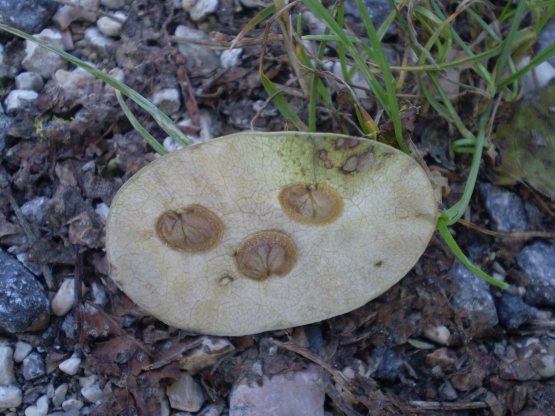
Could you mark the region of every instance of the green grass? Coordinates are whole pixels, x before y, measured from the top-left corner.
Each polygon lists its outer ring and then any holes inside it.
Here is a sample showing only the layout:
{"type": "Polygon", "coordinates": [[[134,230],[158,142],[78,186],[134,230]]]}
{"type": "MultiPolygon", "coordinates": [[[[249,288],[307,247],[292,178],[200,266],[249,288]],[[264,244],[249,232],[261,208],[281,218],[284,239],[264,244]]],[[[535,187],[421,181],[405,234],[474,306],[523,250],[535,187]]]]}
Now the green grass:
{"type": "MultiPolygon", "coordinates": [[[[295,37],[286,36],[285,40],[295,44],[286,50],[298,50],[297,56],[287,55],[295,66],[302,65],[312,87],[306,98],[308,107],[308,130],[318,131],[316,116],[318,106],[325,107],[333,114],[337,112],[325,91],[329,91],[329,78],[323,70],[325,59],[333,59],[341,65],[343,81],[348,85],[356,71],[363,76],[371,95],[380,107],[374,113],[384,112],[393,127],[395,142],[400,149],[409,152],[401,121],[402,117],[400,98],[408,82],[417,86],[417,92],[410,103],[421,106],[428,114],[439,116],[455,127],[461,137],[452,143],[453,152],[471,155],[464,191],[459,201],[442,211],[437,224],[439,234],[456,257],[471,270],[490,283],[505,289],[508,284],[496,280],[472,264],[454,240],[449,228],[461,218],[469,205],[475,186],[484,149],[489,146],[491,131],[497,107],[502,101],[515,100],[520,96],[520,78],[555,53],[555,43],[533,57],[528,65],[516,70],[518,61],[524,54],[530,54],[537,35],[555,12],[555,1],[526,1],[510,2],[502,9],[489,8],[488,4],[480,2],[451,2],[457,8],[449,15],[438,0],[417,3],[415,9],[408,9],[406,0],[393,2],[397,7],[378,29],[369,18],[362,0],[356,0],[366,32],[365,39],[352,35],[344,25],[344,11],[342,1],[337,1],[329,10],[316,0],[301,1],[327,29],[323,35],[305,35],[298,29],[295,37]],[[459,68],[466,73],[466,82],[459,85],[461,93],[473,94],[476,111],[474,119],[465,114],[460,114],[457,106],[445,90],[441,81],[445,70],[459,68]],[[402,33],[409,34],[404,40],[406,49],[417,58],[414,65],[390,66],[383,49],[382,39],[388,28],[394,22],[402,33]],[[317,45],[317,53],[313,55],[303,49],[303,41],[311,41],[317,45]],[[458,33],[456,24],[463,19],[465,23],[459,26],[469,28],[471,36],[458,33]],[[326,57],[325,50],[333,41],[334,57],[326,57]],[[460,54],[456,59],[450,61],[449,54],[454,49],[460,54]],[[480,35],[480,42],[474,41],[480,35]]],[[[361,134],[374,138],[384,138],[375,122],[377,117],[366,113],[353,91],[349,88],[361,134]]],[[[299,120],[290,120],[290,113],[298,117],[282,95],[276,106],[286,120],[297,126],[299,120]]],[[[278,94],[279,87],[266,78],[264,83],[269,93],[278,94]]],[[[288,10],[280,9],[280,2],[274,2],[276,13],[287,16],[288,10]]]]}
{"type": "MultiPolygon", "coordinates": [[[[263,72],[264,39],[259,73],[261,82],[286,123],[297,130],[318,131],[318,108],[324,108],[334,115],[340,113],[332,97],[330,82],[341,82],[350,95],[354,111],[354,122],[361,136],[387,141],[390,137],[380,128],[380,124],[391,123],[393,143],[409,154],[409,143],[403,129],[403,108],[409,105],[419,105],[426,113],[442,117],[458,131],[461,137],[452,143],[453,152],[471,155],[464,191],[459,201],[442,211],[437,224],[438,232],[453,253],[465,266],[490,283],[502,288],[508,288],[507,283],[496,280],[470,262],[453,238],[449,228],[461,218],[469,205],[475,186],[484,149],[489,146],[489,138],[499,102],[518,99],[521,77],[555,53],[555,43],[536,55],[522,69],[516,69],[519,58],[529,53],[537,35],[555,12],[555,1],[511,1],[502,9],[488,9],[489,4],[480,2],[451,2],[458,7],[448,15],[439,1],[433,0],[419,3],[412,9],[408,9],[408,1],[394,1],[396,8],[379,27],[375,27],[367,14],[362,0],[356,0],[366,33],[364,38],[355,36],[345,27],[343,2],[337,1],[329,10],[316,0],[303,0],[302,4],[327,27],[323,35],[303,34],[300,17],[294,26],[290,14],[294,4],[276,0],[273,5],[259,12],[238,35],[234,42],[242,41],[256,25],[266,24],[265,34],[266,38],[271,25],[277,22],[281,30],[289,63],[306,100],[307,119],[303,120],[289,102],[283,89],[263,72]],[[441,82],[445,70],[459,68],[465,71],[465,82],[459,84],[460,92],[470,94],[474,100],[477,123],[467,114],[461,114],[441,82]],[[389,27],[395,23],[404,37],[406,51],[416,57],[414,65],[391,66],[383,49],[383,39],[389,27]],[[357,97],[351,82],[357,72],[365,80],[370,95],[376,102],[377,108],[371,115],[357,97]],[[340,64],[342,81],[325,71],[323,61],[331,59],[340,64]],[[456,23],[463,19],[472,36],[458,34],[456,23]],[[303,46],[303,41],[312,41],[317,47],[313,54],[303,46]],[[449,58],[451,51],[456,49],[460,55],[454,59],[449,58]],[[337,53],[332,57],[325,56],[330,48],[337,53]]],[[[14,28],[0,24],[0,29],[36,43],[84,69],[116,89],[119,103],[133,126],[156,152],[163,154],[167,151],[140,124],[126,105],[122,95],[132,100],[151,115],[164,131],[180,144],[187,145],[191,142],[167,116],[134,90],[75,57],[14,28]]]]}

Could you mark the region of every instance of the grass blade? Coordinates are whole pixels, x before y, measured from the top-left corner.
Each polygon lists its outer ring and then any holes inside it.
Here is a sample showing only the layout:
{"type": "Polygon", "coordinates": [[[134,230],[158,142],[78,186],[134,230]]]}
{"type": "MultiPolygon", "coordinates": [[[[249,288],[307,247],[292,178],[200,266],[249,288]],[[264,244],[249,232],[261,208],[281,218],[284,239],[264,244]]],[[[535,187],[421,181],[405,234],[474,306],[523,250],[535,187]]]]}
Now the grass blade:
{"type": "Polygon", "coordinates": [[[133,114],[125,102],[120,91],[116,90],[116,97],[124,113],[134,128],[143,138],[155,151],[161,155],[168,153],[168,151],[146,130],[140,123],[133,114]]]}
{"type": "Polygon", "coordinates": [[[281,92],[275,84],[264,74],[260,72],[260,77],[261,81],[272,101],[285,120],[290,121],[294,125],[297,130],[302,131],[306,131],[308,130],[307,126],[303,123],[299,117],[290,107],[286,100],[283,96],[281,92]]]}
{"type": "Polygon", "coordinates": [[[174,123],[171,119],[148,100],[133,89],[76,57],[33,36],[7,25],[0,23],[0,29],[8,32],[14,35],[37,44],[43,48],[48,50],[90,73],[97,78],[100,79],[132,100],[154,118],[158,125],[170,136],[179,143],[185,146],[192,143],[174,123]]]}

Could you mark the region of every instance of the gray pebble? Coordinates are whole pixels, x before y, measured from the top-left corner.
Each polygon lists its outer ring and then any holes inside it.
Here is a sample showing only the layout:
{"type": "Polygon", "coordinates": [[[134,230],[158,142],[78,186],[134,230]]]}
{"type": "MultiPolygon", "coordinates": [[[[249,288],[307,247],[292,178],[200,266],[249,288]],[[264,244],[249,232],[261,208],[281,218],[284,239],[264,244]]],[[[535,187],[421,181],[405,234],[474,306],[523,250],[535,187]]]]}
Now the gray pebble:
{"type": "Polygon", "coordinates": [[[109,48],[113,44],[113,40],[109,38],[100,32],[100,30],[95,27],[90,27],[85,30],[85,39],[89,42],[91,46],[99,50],[103,50],[109,48]]]}
{"type": "Polygon", "coordinates": [[[21,405],[22,401],[22,390],[18,386],[14,385],[0,385],[0,410],[2,410],[11,408],[15,408],[21,405]]]}
{"type": "Polygon", "coordinates": [[[311,365],[307,370],[277,374],[270,377],[264,375],[262,383],[252,383],[244,379],[234,385],[230,393],[229,404],[229,416],[254,416],[267,415],[280,416],[301,415],[324,416],[324,405],[325,395],[321,371],[319,367],[311,365]]]}
{"type": "Polygon", "coordinates": [[[183,0],[182,3],[184,9],[187,10],[190,16],[193,21],[199,21],[205,19],[209,15],[213,13],[217,10],[218,6],[218,0],[183,0]]]}
{"type": "Polygon", "coordinates": [[[9,77],[11,70],[10,72],[10,67],[5,63],[4,54],[4,47],[1,43],[0,46],[0,78],[1,78],[9,77]]]}
{"type": "Polygon", "coordinates": [[[484,335],[498,323],[498,318],[493,300],[488,283],[476,275],[458,261],[453,267],[449,274],[453,279],[458,288],[452,300],[453,305],[457,315],[460,319],[463,326],[462,330],[469,338],[484,335]]]}
{"type": "Polygon", "coordinates": [[[5,107],[8,114],[15,114],[29,102],[34,100],[38,98],[37,92],[29,90],[21,90],[15,89],[10,92],[5,99],[4,102],[5,107]]]}
{"type": "Polygon", "coordinates": [[[104,399],[106,395],[102,390],[98,382],[91,385],[81,388],[81,395],[88,401],[92,403],[97,403],[104,399]]]}
{"type": "Polygon", "coordinates": [[[41,330],[47,325],[49,318],[49,301],[46,292],[36,279],[19,261],[3,251],[0,251],[0,329],[12,333],[41,330]]]}
{"type": "Polygon", "coordinates": [[[16,383],[15,375],[13,369],[13,350],[9,345],[0,345],[0,385],[8,385],[16,383]]]}
{"type": "Polygon", "coordinates": [[[503,293],[497,304],[497,312],[500,323],[503,327],[509,330],[513,330],[517,329],[522,325],[531,319],[537,317],[539,311],[535,308],[527,304],[518,296],[506,293],[503,293]]]}
{"type": "Polygon", "coordinates": [[[70,0],[68,3],[60,7],[52,20],[61,30],[66,30],[73,21],[81,21],[96,22],[99,4],[98,0],[70,0]]]}
{"type": "Polygon", "coordinates": [[[112,37],[116,37],[120,36],[123,25],[127,17],[124,13],[117,11],[113,17],[109,16],[104,16],[99,18],[96,24],[101,33],[107,36],[112,37]]]}
{"type": "Polygon", "coordinates": [[[19,363],[23,361],[23,359],[32,351],[32,347],[33,346],[28,343],[22,341],[18,341],[15,346],[14,356],[13,357],[15,362],[19,363]]]}
{"type": "Polygon", "coordinates": [[[153,104],[157,106],[160,110],[169,115],[170,115],[178,111],[181,105],[181,101],[179,91],[177,88],[166,88],[160,90],[153,94],[151,99],[153,104]]]}
{"type": "Polygon", "coordinates": [[[182,41],[178,43],[178,49],[181,54],[185,56],[187,68],[192,69],[199,70],[205,73],[209,73],[219,68],[220,64],[220,60],[217,54],[211,49],[195,43],[195,41],[201,41],[208,39],[207,33],[181,25],[176,28],[175,35],[177,39],[182,39],[182,41]]]}
{"type": "Polygon", "coordinates": [[[26,408],[25,412],[25,416],[46,416],[48,412],[48,398],[45,394],[37,400],[35,405],[30,406],[26,408]]]}
{"type": "Polygon", "coordinates": [[[494,229],[501,232],[522,231],[528,230],[528,220],[525,208],[522,199],[516,194],[488,183],[483,183],[479,185],[479,191],[487,211],[493,222],[494,229]]]}
{"type": "Polygon", "coordinates": [[[31,352],[23,361],[22,368],[22,372],[23,376],[27,381],[37,379],[45,374],[45,367],[43,359],[41,355],[37,352],[31,352]]]}
{"type": "MultiPolygon", "coordinates": [[[[28,71],[37,73],[45,79],[49,79],[58,69],[62,69],[67,66],[67,62],[56,54],[41,47],[37,44],[30,41],[26,41],[25,53],[25,57],[22,62],[22,66],[28,71]]],[[[62,35],[58,30],[52,29],[45,29],[38,34],[35,34],[36,37],[50,45],[54,46],[60,49],[64,49],[64,44],[62,35]]]]}
{"type": "Polygon", "coordinates": [[[441,385],[439,389],[440,396],[443,400],[447,400],[449,401],[458,399],[458,395],[452,384],[448,381],[446,381],[441,385]]]}
{"type": "Polygon", "coordinates": [[[189,411],[190,412],[198,412],[205,400],[202,388],[188,373],[182,372],[181,377],[167,387],[166,391],[170,404],[173,409],[189,411]]]}
{"type": "Polygon", "coordinates": [[[84,405],[84,403],[80,400],[79,400],[71,398],[66,400],[62,403],[62,408],[66,411],[77,410],[81,409],[84,405]]]}
{"type": "Polygon", "coordinates": [[[235,67],[239,65],[241,61],[241,55],[244,49],[238,48],[232,48],[234,49],[229,49],[222,51],[221,56],[220,54],[221,67],[225,69],[229,69],[235,67]]]}
{"type": "Polygon", "coordinates": [[[76,334],[75,333],[75,321],[74,314],[69,314],[64,317],[61,328],[65,335],[68,339],[75,339],[76,334]]]}
{"type": "Polygon", "coordinates": [[[15,80],[16,88],[22,90],[31,90],[38,91],[42,88],[44,84],[41,76],[34,72],[22,72],[16,76],[15,80]]]}
{"type": "Polygon", "coordinates": [[[91,285],[92,291],[92,295],[94,300],[94,304],[104,306],[108,301],[108,297],[104,287],[96,282],[93,282],[91,285]]]}
{"type": "Polygon", "coordinates": [[[14,122],[14,118],[11,117],[4,114],[0,114],[0,152],[2,152],[5,148],[6,142],[5,144],[6,137],[11,126],[14,122]]]}
{"type": "Polygon", "coordinates": [[[373,376],[375,378],[392,382],[398,378],[402,364],[402,361],[394,350],[388,349],[381,347],[376,347],[371,354],[371,366],[373,370],[373,376]]]}
{"type": "Polygon", "coordinates": [[[517,256],[517,262],[519,266],[530,279],[529,285],[526,290],[525,301],[530,304],[535,305],[542,305],[555,306],[555,246],[546,243],[542,241],[536,241],[523,248],[517,256]]]}
{"type": "Polygon", "coordinates": [[[32,223],[37,224],[41,224],[45,217],[46,213],[44,206],[49,199],[43,196],[37,196],[26,202],[21,206],[21,211],[25,218],[32,223]]]}
{"type": "Polygon", "coordinates": [[[46,26],[58,7],[58,3],[54,0],[0,0],[0,22],[8,24],[28,33],[35,33],[41,30],[46,26]]]}
{"type": "Polygon", "coordinates": [[[67,383],[64,383],[55,388],[54,393],[52,397],[52,402],[55,407],[58,407],[62,405],[62,404],[66,399],[66,395],[69,387],[67,383]]]}

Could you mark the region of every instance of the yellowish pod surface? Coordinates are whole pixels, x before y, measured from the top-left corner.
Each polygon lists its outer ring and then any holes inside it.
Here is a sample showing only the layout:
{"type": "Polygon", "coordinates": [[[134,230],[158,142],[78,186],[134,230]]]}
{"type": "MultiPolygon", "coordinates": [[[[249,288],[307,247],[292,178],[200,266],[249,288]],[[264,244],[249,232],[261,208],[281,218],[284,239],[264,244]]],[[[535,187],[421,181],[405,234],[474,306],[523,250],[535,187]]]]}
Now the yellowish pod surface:
{"type": "Polygon", "coordinates": [[[340,135],[284,132],[280,133],[243,133],[219,138],[165,155],[142,169],[123,186],[113,200],[107,226],[107,250],[113,279],[134,302],[165,323],[199,333],[218,335],[242,335],[302,325],[339,315],[361,306],[384,292],[401,279],[414,265],[425,249],[435,229],[437,210],[431,185],[424,171],[412,158],[393,148],[373,141],[340,135]]]}

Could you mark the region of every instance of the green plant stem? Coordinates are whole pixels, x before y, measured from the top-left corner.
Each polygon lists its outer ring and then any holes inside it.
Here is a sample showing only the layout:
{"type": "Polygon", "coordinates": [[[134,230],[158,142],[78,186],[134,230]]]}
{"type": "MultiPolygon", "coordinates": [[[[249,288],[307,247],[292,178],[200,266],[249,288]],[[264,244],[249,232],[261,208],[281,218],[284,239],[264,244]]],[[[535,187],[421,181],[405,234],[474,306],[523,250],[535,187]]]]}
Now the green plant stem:
{"type": "Polygon", "coordinates": [[[466,267],[481,278],[493,285],[502,289],[508,289],[510,286],[506,283],[493,278],[472,263],[463,252],[454,239],[448,228],[447,224],[440,219],[437,224],[437,228],[440,235],[457,259],[466,267]]]}
{"type": "Polygon", "coordinates": [[[143,127],[130,110],[124,100],[120,91],[116,90],[116,97],[124,113],[132,125],[139,133],[143,138],[155,151],[161,155],[167,154],[168,150],[163,146],[143,127]]]}
{"type": "Polygon", "coordinates": [[[441,214],[440,219],[444,221],[447,225],[451,225],[457,222],[464,214],[464,212],[469,203],[474,190],[478,174],[484,146],[485,142],[487,123],[492,110],[492,105],[488,104],[480,119],[479,126],[479,130],[476,138],[471,166],[465,186],[463,194],[460,200],[441,214]]]}

